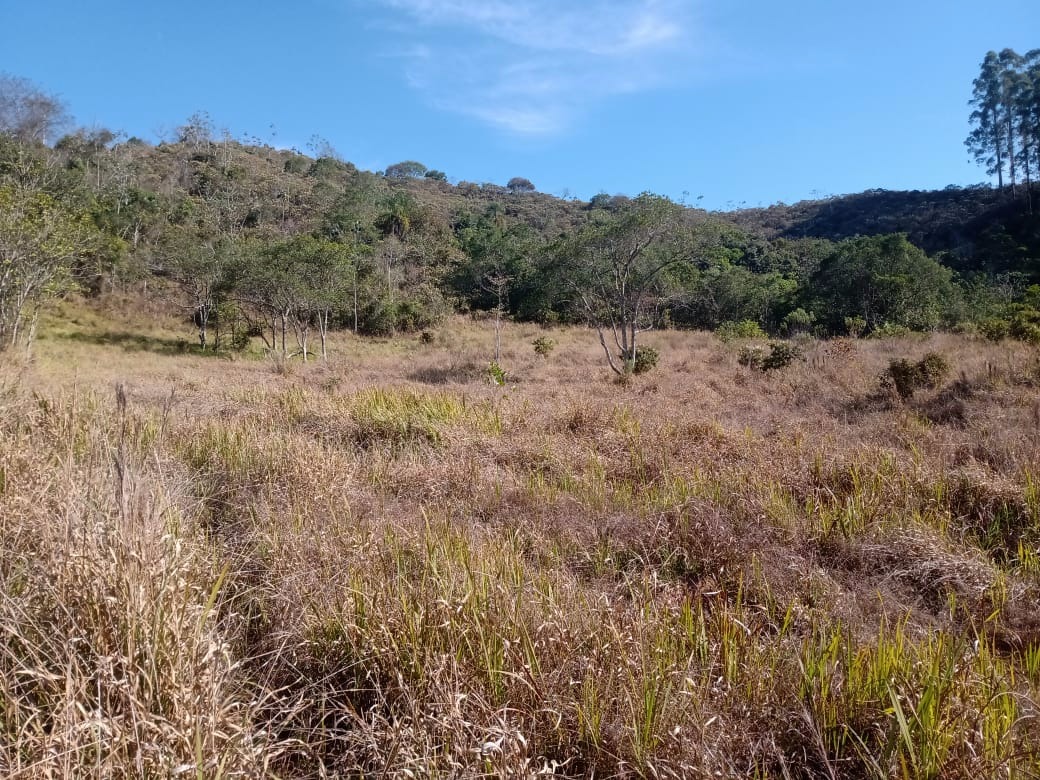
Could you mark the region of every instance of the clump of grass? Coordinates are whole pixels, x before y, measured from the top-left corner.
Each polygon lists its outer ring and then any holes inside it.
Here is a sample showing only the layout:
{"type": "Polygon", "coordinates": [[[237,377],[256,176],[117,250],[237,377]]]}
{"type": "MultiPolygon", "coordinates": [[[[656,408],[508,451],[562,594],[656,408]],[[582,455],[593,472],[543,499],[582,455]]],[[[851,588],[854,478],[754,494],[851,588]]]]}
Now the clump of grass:
{"type": "Polygon", "coordinates": [[[905,358],[891,361],[888,367],[881,377],[882,387],[893,387],[903,400],[911,398],[916,391],[923,389],[934,389],[943,381],[949,371],[949,363],[940,353],[930,352],[919,361],[911,362],[905,358]]]}
{"type": "Polygon", "coordinates": [[[415,443],[439,444],[446,430],[457,423],[467,420],[485,430],[494,430],[500,426],[500,421],[489,407],[469,404],[461,396],[445,393],[418,393],[378,388],[359,392],[346,400],[344,406],[354,427],[354,438],[362,446],[371,446],[381,443],[396,445],[415,443]]]}

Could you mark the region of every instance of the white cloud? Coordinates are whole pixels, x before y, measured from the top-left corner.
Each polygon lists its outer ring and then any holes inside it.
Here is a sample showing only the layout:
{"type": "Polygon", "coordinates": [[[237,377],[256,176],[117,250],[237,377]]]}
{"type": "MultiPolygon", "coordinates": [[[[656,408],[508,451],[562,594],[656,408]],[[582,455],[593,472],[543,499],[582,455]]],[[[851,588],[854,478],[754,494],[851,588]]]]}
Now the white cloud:
{"type": "Polygon", "coordinates": [[[407,83],[440,108],[460,113],[519,135],[550,135],[566,129],[585,109],[611,96],[657,87],[680,73],[691,52],[691,0],[399,0],[373,0],[413,22],[408,28],[395,24],[399,55],[406,64],[407,83]]]}

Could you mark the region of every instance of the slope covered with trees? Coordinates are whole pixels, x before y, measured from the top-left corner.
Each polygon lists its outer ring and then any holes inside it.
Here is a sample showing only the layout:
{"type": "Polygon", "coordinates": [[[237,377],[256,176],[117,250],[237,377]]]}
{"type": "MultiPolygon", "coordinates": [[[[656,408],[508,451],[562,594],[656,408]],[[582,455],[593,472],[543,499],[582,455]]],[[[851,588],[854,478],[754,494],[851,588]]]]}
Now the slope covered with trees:
{"type": "Polygon", "coordinates": [[[200,349],[243,349],[253,340],[284,355],[320,353],[330,327],[375,334],[430,328],[451,311],[496,310],[500,315],[538,322],[588,322],[618,334],[606,357],[631,367],[638,330],[665,325],[711,329],[745,321],[774,334],[813,329],[821,335],[842,334],[861,320],[867,333],[886,326],[922,329],[989,324],[992,334],[1025,333],[1040,317],[1027,302],[1028,286],[1040,279],[1040,222],[1033,210],[1036,165],[1036,52],[1021,56],[1008,51],[987,56],[975,86],[970,147],[1002,186],[905,193],[886,191],[724,214],[667,204],[668,224],[643,245],[641,211],[661,198],[597,195],[587,203],[540,194],[530,180],[516,175],[504,185],[449,182],[447,174],[410,159],[378,173],[359,170],[324,141],[314,142],[315,157],[233,137],[201,112],[191,116],[167,141],[154,145],[100,128],[69,130],[61,104],[22,79],[0,79],[0,191],[9,204],[2,230],[7,274],[0,295],[7,344],[30,334],[40,305],[47,296],[75,288],[95,295],[114,288],[159,293],[196,331],[200,349]],[[629,277],[619,271],[648,250],[653,279],[633,309],[629,277]],[[629,243],[635,253],[612,264],[591,261],[629,243]],[[53,268],[38,280],[21,272],[31,255],[34,268],[53,268]],[[843,287],[853,277],[867,292],[853,296],[843,287]],[[34,256],[19,244],[34,235],[34,256]],[[653,266],[665,246],[669,262],[653,266]]]}

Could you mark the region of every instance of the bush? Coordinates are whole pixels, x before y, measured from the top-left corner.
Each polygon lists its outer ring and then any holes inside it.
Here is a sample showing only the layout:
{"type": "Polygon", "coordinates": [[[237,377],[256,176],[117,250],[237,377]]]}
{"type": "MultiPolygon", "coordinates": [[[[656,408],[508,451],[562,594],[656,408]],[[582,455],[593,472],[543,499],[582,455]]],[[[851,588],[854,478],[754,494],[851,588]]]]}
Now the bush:
{"type": "Polygon", "coordinates": [[[738,363],[743,366],[753,369],[762,369],[763,364],[766,357],[766,348],[760,345],[745,345],[740,350],[738,357],[738,363]]]}
{"type": "Polygon", "coordinates": [[[786,315],[783,319],[781,325],[783,332],[789,335],[801,333],[809,332],[816,321],[816,317],[812,312],[808,312],[802,308],[798,308],[786,315]]]}
{"type": "Polygon", "coordinates": [[[874,339],[891,338],[905,338],[912,335],[913,331],[909,328],[905,326],[886,322],[871,332],[870,337],[874,339]]]}
{"type": "Polygon", "coordinates": [[[998,342],[1006,338],[1010,335],[1010,322],[1006,319],[994,317],[990,317],[982,320],[978,323],[978,329],[981,334],[991,341],[998,342]]]}
{"type": "Polygon", "coordinates": [[[1020,314],[1015,317],[1010,323],[1009,332],[1012,337],[1016,339],[1033,345],[1040,344],[1040,326],[1028,316],[1020,314]]]}
{"type": "Polygon", "coordinates": [[[770,352],[764,359],[761,367],[763,371],[777,370],[786,367],[796,360],[804,359],[801,349],[796,345],[786,342],[773,342],[769,344],[770,352]]]}
{"type": "Polygon", "coordinates": [[[507,380],[507,375],[505,371],[497,361],[491,361],[485,371],[485,375],[489,383],[494,386],[504,386],[507,380]]]}
{"type": "Polygon", "coordinates": [[[939,385],[947,375],[950,369],[948,362],[942,355],[933,352],[925,355],[920,361],[912,362],[906,359],[892,360],[880,379],[883,388],[893,388],[904,401],[911,398],[916,391],[922,389],[933,389],[939,385]]]}
{"type": "Polygon", "coordinates": [[[635,357],[633,361],[630,353],[626,353],[622,354],[622,358],[626,363],[630,360],[632,360],[632,373],[637,374],[647,373],[658,365],[660,354],[655,348],[647,346],[636,347],[635,357]]]}
{"type": "Polygon", "coordinates": [[[544,336],[540,336],[532,342],[535,353],[544,358],[548,358],[548,357],[556,346],[556,342],[551,338],[544,336]]]}
{"type": "Polygon", "coordinates": [[[756,321],[748,320],[742,321],[733,321],[725,322],[718,326],[714,332],[717,338],[724,343],[742,339],[766,338],[766,334],[756,321]]]}
{"type": "Polygon", "coordinates": [[[742,347],[738,356],[738,361],[741,365],[754,369],[764,371],[779,370],[789,365],[796,360],[803,359],[803,352],[797,345],[786,342],[771,342],[768,346],[768,353],[766,347],[759,345],[749,345],[742,347]]]}
{"type": "Polygon", "coordinates": [[[866,320],[861,316],[849,316],[844,318],[844,323],[847,335],[852,338],[859,338],[866,328],[866,320]]]}

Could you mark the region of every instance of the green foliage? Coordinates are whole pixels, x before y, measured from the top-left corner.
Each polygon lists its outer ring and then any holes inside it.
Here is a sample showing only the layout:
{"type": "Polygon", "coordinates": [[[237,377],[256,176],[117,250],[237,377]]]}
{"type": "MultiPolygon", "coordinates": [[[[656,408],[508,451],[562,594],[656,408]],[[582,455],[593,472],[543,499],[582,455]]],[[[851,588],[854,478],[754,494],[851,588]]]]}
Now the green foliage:
{"type": "Polygon", "coordinates": [[[885,322],[881,325],[871,332],[869,337],[873,339],[900,338],[906,338],[912,335],[913,331],[909,328],[903,325],[885,322]]]}
{"type": "Polygon", "coordinates": [[[494,386],[505,386],[507,379],[507,375],[505,371],[497,361],[491,361],[485,370],[485,376],[488,382],[494,386]]]}
{"type": "Polygon", "coordinates": [[[19,344],[28,345],[32,340],[40,309],[47,300],[74,287],[73,270],[75,262],[100,242],[100,237],[86,212],[64,204],[45,192],[4,183],[0,179],[0,352],[19,344]]]}
{"type": "Polygon", "coordinates": [[[622,354],[622,358],[625,364],[630,366],[630,373],[637,374],[647,373],[657,366],[660,358],[659,352],[655,348],[647,346],[640,346],[636,348],[634,358],[632,356],[631,352],[622,354]]]}
{"type": "Polygon", "coordinates": [[[816,316],[811,312],[807,312],[802,308],[798,308],[784,316],[781,325],[782,331],[790,335],[809,332],[816,321],[816,316]]]}
{"type": "Polygon", "coordinates": [[[1040,344],[1040,312],[1033,310],[1026,310],[1018,312],[1009,324],[1009,335],[1018,340],[1035,345],[1040,344]]]}
{"type": "Polygon", "coordinates": [[[740,321],[730,321],[722,323],[714,332],[716,337],[725,344],[733,341],[747,339],[766,338],[766,334],[762,329],[758,323],[750,320],[744,320],[740,321]]]}
{"type": "Polygon", "coordinates": [[[738,363],[743,366],[753,369],[762,369],[763,364],[766,357],[766,348],[760,344],[746,344],[741,347],[738,356],[738,363]]]}
{"type": "Polygon", "coordinates": [[[387,178],[401,179],[408,178],[421,178],[426,174],[428,170],[426,166],[417,161],[410,160],[400,162],[387,167],[384,174],[387,178]]]}
{"type": "Polygon", "coordinates": [[[844,319],[845,333],[851,338],[858,338],[863,334],[867,324],[865,319],[861,316],[857,315],[847,316],[844,319]]]}
{"type": "Polygon", "coordinates": [[[306,157],[302,155],[293,155],[286,160],[282,169],[287,173],[300,174],[304,174],[310,169],[311,161],[306,157]]]}
{"type": "Polygon", "coordinates": [[[447,174],[441,170],[431,169],[426,171],[423,175],[425,179],[442,182],[447,182],[447,174]]]}
{"type": "Polygon", "coordinates": [[[948,361],[939,353],[929,352],[921,360],[914,362],[904,359],[892,360],[881,376],[881,384],[883,388],[893,388],[903,400],[909,400],[917,390],[937,388],[948,374],[950,369],[948,361]]]}
{"type": "Polygon", "coordinates": [[[738,363],[749,368],[764,371],[771,371],[783,369],[797,360],[804,360],[803,351],[796,345],[789,342],[777,341],[768,343],[768,352],[765,346],[758,344],[749,344],[742,346],[738,355],[738,363]]]}
{"type": "Polygon", "coordinates": [[[843,333],[846,317],[863,317],[868,329],[876,329],[887,323],[921,331],[933,330],[949,320],[949,310],[958,297],[950,271],[928,257],[901,234],[852,239],[839,244],[812,279],[813,310],[822,313],[823,322],[831,333],[843,333]]]}
{"type": "Polygon", "coordinates": [[[406,237],[413,226],[421,217],[420,207],[414,196],[404,191],[397,191],[382,200],[379,213],[374,222],[375,226],[386,236],[395,236],[402,239],[406,237]]]}
{"type": "Polygon", "coordinates": [[[545,336],[540,336],[532,342],[535,353],[544,358],[548,358],[556,346],[556,342],[552,338],[545,336]]]}
{"type": "Polygon", "coordinates": [[[561,239],[553,247],[555,273],[562,287],[570,292],[576,309],[598,333],[610,369],[620,375],[631,373],[636,353],[638,332],[652,322],[653,303],[661,300],[673,285],[673,278],[667,273],[688,260],[690,251],[689,233],[682,222],[682,208],[663,197],[645,192],[618,213],[591,212],[586,223],[572,236],[561,239]],[[618,364],[610,342],[621,348],[622,366],[618,364]]]}
{"type": "Polygon", "coordinates": [[[804,359],[801,348],[796,345],[789,342],[778,341],[769,343],[770,353],[766,356],[762,362],[762,370],[767,371],[778,370],[786,367],[795,361],[804,359]]]}
{"type": "Polygon", "coordinates": [[[519,193],[534,192],[536,188],[534,184],[528,179],[521,177],[514,177],[509,180],[506,186],[512,193],[519,193]]]}

